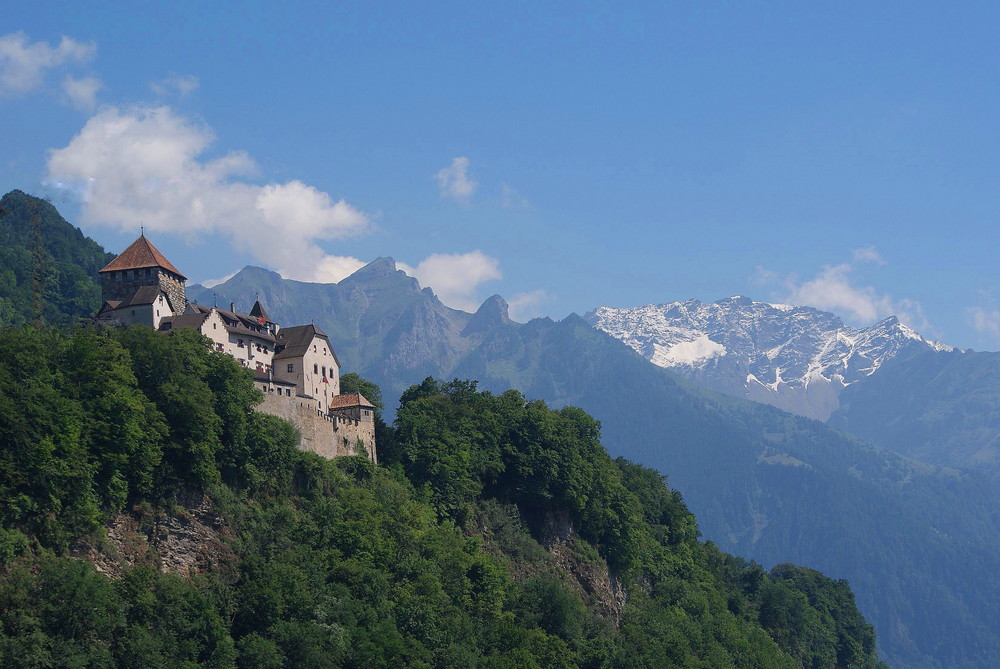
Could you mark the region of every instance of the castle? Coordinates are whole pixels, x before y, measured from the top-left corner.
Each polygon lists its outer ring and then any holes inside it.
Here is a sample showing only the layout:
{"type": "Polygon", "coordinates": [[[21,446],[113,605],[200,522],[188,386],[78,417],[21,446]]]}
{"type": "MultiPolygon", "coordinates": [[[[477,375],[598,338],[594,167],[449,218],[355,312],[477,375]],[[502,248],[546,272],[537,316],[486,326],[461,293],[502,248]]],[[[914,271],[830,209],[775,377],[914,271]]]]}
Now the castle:
{"type": "Polygon", "coordinates": [[[248,313],[237,312],[233,303],[228,310],[188,303],[185,294],[185,278],[143,234],[100,271],[103,304],[97,315],[98,322],[121,325],[139,324],[162,331],[183,328],[195,329],[209,339],[213,349],[231,356],[253,373],[255,385],[264,393],[264,402],[257,410],[288,420],[299,430],[301,448],[328,457],[361,453],[376,461],[374,407],[361,393],[340,394],[340,363],[326,334],[313,324],[283,327],[272,321],[258,299],[248,313]]]}

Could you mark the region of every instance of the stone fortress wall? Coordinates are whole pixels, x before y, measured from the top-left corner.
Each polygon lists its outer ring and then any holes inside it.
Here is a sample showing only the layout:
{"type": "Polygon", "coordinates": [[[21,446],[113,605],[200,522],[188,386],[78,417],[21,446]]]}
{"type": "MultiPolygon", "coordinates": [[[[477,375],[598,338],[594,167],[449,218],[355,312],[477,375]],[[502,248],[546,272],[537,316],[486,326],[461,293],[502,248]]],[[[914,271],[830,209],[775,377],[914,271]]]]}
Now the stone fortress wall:
{"type": "Polygon", "coordinates": [[[264,392],[264,403],[256,407],[258,411],[284,419],[296,427],[300,436],[299,448],[329,458],[350,455],[365,454],[372,462],[377,462],[375,439],[374,421],[370,419],[366,421],[325,413],[319,407],[319,402],[315,399],[264,392]]]}

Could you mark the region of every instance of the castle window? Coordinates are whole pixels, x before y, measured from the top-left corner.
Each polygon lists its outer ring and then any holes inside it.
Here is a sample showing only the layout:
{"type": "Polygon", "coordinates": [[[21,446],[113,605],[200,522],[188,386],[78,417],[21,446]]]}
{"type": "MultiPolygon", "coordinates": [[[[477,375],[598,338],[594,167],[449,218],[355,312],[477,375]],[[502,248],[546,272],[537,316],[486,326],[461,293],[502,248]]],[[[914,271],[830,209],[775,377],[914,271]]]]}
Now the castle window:
{"type": "Polygon", "coordinates": [[[317,350],[317,347],[314,343],[314,352],[318,351],[317,350]]]}
{"type": "Polygon", "coordinates": [[[327,375],[327,371],[325,366],[323,366],[322,369],[322,373],[323,377],[326,377],[327,375]]]}
{"type": "Polygon", "coordinates": [[[291,394],[290,389],[286,389],[286,396],[290,396],[291,394]]]}
{"type": "Polygon", "coordinates": [[[291,363],[287,365],[287,372],[291,373],[292,372],[294,371],[294,364],[291,364],[291,363]]]}
{"type": "Polygon", "coordinates": [[[317,364],[314,364],[314,374],[318,374],[319,371],[318,366],[317,364]]]}

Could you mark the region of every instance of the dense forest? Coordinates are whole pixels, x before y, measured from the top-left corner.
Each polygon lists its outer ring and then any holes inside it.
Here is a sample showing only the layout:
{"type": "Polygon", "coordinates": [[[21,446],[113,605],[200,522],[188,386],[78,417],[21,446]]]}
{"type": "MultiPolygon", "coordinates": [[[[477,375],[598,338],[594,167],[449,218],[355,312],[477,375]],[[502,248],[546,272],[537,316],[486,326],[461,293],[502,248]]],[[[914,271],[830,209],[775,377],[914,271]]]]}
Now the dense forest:
{"type": "Polygon", "coordinates": [[[15,190],[0,198],[0,326],[14,326],[29,322],[43,322],[66,325],[91,317],[101,305],[97,272],[114,258],[114,254],[107,253],[100,245],[66,222],[51,203],[15,190]]]}
{"type": "MultiPolygon", "coordinates": [[[[356,457],[328,461],[295,448],[296,435],[288,423],[252,410],[262,397],[233,359],[211,352],[194,331],[24,327],[3,330],[7,348],[0,369],[0,665],[31,667],[877,667],[874,633],[858,612],[848,585],[802,567],[781,565],[768,572],[699,540],[695,519],[659,473],[609,456],[600,444],[600,425],[578,408],[554,410],[511,391],[498,395],[478,391],[475,382],[427,380],[404,393],[393,426],[380,426],[380,466],[356,457]]],[[[348,374],[344,385],[378,393],[364,381],[348,374]]]]}

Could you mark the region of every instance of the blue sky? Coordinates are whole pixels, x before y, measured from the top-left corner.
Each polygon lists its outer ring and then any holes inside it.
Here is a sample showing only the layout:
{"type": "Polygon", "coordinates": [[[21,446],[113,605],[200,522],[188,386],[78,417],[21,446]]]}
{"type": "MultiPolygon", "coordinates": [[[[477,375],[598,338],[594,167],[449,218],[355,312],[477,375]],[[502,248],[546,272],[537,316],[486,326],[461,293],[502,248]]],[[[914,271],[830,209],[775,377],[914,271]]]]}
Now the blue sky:
{"type": "Polygon", "coordinates": [[[1000,277],[997,272],[1000,153],[1000,50],[995,35],[1000,9],[989,3],[585,3],[341,3],[337,9],[302,3],[135,3],[127,11],[105,3],[14,3],[0,38],[0,188],[48,196],[72,222],[113,251],[132,241],[141,222],[158,247],[193,280],[218,279],[248,264],[264,265],[303,280],[330,280],[375,257],[390,255],[454,306],[469,308],[494,292],[507,297],[520,319],[692,298],[709,301],[736,294],[820,306],[859,326],[895,312],[924,334],[961,347],[1000,349],[1000,277]]]}

